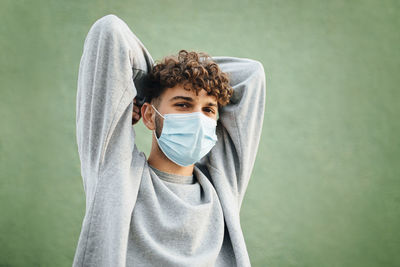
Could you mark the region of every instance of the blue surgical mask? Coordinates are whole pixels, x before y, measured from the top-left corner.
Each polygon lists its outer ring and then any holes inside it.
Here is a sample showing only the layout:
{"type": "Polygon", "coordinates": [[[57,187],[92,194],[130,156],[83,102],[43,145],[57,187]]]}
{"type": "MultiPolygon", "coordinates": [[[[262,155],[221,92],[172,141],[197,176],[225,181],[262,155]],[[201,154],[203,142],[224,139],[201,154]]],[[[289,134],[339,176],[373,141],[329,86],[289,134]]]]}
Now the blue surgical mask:
{"type": "Polygon", "coordinates": [[[158,139],[154,130],[154,134],[160,148],[169,159],[180,166],[188,166],[193,164],[202,158],[210,151],[217,141],[216,130],[216,120],[208,117],[201,112],[168,114],[161,115],[156,108],[152,105],[154,109],[160,116],[164,118],[162,133],[158,139]]]}

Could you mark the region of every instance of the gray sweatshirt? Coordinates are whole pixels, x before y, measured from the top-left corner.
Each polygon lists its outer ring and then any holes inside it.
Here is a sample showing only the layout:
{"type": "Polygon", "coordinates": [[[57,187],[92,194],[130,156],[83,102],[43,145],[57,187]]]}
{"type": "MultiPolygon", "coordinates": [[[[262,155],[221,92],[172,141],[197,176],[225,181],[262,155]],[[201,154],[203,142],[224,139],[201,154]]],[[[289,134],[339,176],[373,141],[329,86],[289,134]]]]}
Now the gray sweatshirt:
{"type": "Polygon", "coordinates": [[[142,89],[136,81],[150,70],[154,62],[149,52],[123,20],[111,14],[98,19],[91,27],[85,40],[79,68],[76,113],[76,135],[84,188],[86,196],[86,210],[72,266],[251,266],[240,224],[239,212],[253,167],[261,134],[264,112],[266,86],[264,68],[260,62],[252,59],[221,56],[212,58],[222,70],[230,75],[230,83],[234,90],[229,104],[220,109],[217,125],[217,143],[209,153],[195,164],[193,177],[170,176],[155,169],[148,165],[146,155],[138,150],[135,144],[135,133],[132,124],[133,100],[142,89]]]}

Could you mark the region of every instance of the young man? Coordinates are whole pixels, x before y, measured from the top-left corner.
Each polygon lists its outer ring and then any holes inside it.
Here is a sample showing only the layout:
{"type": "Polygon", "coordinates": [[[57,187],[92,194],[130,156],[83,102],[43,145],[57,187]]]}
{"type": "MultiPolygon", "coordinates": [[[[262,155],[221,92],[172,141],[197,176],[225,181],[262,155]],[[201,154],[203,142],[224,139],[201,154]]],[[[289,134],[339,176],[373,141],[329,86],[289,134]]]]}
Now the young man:
{"type": "Polygon", "coordinates": [[[208,58],[206,54],[181,50],[177,56],[170,56],[155,65],[149,52],[123,21],[115,15],[110,14],[97,20],[90,29],[85,41],[79,70],[76,115],[77,139],[84,188],[86,196],[86,211],[74,259],[73,266],[251,266],[240,224],[239,212],[254,163],[262,129],[265,101],[265,75],[261,62],[245,58],[223,57],[208,58]],[[133,125],[141,118],[153,137],[152,148],[149,157],[137,150],[133,125]]]}

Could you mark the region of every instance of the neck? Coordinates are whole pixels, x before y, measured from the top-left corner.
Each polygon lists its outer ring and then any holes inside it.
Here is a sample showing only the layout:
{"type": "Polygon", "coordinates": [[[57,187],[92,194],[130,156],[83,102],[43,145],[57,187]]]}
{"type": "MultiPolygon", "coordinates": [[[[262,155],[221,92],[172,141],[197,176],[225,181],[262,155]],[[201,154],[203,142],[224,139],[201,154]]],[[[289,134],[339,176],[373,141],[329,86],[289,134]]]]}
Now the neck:
{"type": "Polygon", "coordinates": [[[162,152],[158,146],[158,144],[153,135],[151,152],[148,158],[148,164],[161,171],[168,173],[180,175],[189,176],[193,174],[194,165],[186,166],[186,167],[178,165],[166,157],[163,152],[162,152]]]}

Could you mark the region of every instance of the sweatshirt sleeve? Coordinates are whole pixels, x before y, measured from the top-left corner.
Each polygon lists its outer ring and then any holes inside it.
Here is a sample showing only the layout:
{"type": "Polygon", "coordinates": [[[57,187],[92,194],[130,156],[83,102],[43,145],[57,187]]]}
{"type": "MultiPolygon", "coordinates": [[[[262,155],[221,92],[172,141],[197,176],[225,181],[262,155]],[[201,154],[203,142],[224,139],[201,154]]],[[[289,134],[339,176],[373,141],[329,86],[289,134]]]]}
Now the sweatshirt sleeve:
{"type": "MultiPolygon", "coordinates": [[[[132,138],[134,135],[131,120],[132,116],[133,100],[137,94],[137,89],[135,85],[135,79],[148,71],[153,64],[153,60],[147,50],[129,28],[126,23],[115,15],[111,14],[98,19],[91,27],[84,41],[83,52],[80,62],[77,86],[76,111],[76,136],[81,165],[81,172],[83,177],[85,192],[88,187],[93,187],[102,166],[107,159],[110,139],[117,130],[132,131],[132,138]]],[[[128,153],[132,151],[132,147],[120,148],[125,149],[128,153]]]]}
{"type": "Polygon", "coordinates": [[[220,67],[222,71],[228,73],[230,79],[230,83],[234,91],[229,103],[220,109],[219,114],[219,119],[217,125],[217,134],[218,140],[215,147],[211,151],[208,158],[209,165],[215,169],[220,173],[220,177],[226,177],[228,186],[237,200],[239,209],[240,208],[251,174],[254,165],[262,130],[265,106],[266,88],[266,81],[264,68],[261,62],[246,58],[224,57],[213,57],[213,59],[220,67]]]}

